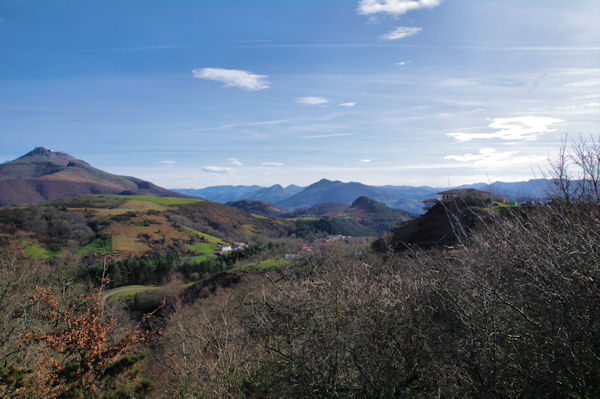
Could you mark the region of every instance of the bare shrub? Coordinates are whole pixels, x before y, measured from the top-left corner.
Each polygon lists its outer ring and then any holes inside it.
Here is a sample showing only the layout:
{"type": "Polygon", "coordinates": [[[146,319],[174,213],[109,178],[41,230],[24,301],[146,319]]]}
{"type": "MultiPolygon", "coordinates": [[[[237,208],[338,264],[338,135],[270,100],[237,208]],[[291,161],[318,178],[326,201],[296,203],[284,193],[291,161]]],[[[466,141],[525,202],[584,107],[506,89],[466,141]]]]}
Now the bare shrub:
{"type": "Polygon", "coordinates": [[[569,145],[565,136],[559,151],[558,157],[554,160],[549,160],[549,169],[546,175],[553,179],[554,185],[554,190],[550,193],[552,198],[556,200],[562,200],[568,202],[594,202],[598,203],[600,200],[600,136],[587,138],[582,136],[569,145]]]}
{"type": "Polygon", "coordinates": [[[147,372],[152,379],[159,382],[158,395],[176,395],[183,397],[231,398],[240,397],[243,378],[248,375],[252,362],[252,349],[255,345],[249,338],[246,331],[240,323],[240,307],[246,287],[237,290],[217,288],[214,294],[190,304],[184,304],[180,301],[174,305],[175,309],[169,317],[155,352],[147,363],[147,372]]]}

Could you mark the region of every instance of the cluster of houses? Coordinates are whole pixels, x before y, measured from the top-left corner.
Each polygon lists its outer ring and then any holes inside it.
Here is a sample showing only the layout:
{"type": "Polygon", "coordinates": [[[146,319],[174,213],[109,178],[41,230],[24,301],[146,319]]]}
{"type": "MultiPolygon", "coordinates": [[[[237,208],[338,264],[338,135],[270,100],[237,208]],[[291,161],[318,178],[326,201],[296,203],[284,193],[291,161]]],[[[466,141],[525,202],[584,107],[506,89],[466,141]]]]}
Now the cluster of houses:
{"type": "Polygon", "coordinates": [[[236,242],[231,245],[220,245],[219,248],[219,254],[221,254],[235,250],[243,249],[247,247],[247,244],[243,242],[236,242]]]}
{"type": "Polygon", "coordinates": [[[313,245],[306,244],[302,244],[302,246],[297,253],[293,254],[285,254],[284,258],[287,260],[291,260],[300,258],[304,258],[313,256],[315,250],[319,248],[323,248],[331,245],[336,242],[344,242],[349,244],[351,236],[345,236],[340,234],[338,235],[332,235],[325,238],[315,240],[313,245]]]}

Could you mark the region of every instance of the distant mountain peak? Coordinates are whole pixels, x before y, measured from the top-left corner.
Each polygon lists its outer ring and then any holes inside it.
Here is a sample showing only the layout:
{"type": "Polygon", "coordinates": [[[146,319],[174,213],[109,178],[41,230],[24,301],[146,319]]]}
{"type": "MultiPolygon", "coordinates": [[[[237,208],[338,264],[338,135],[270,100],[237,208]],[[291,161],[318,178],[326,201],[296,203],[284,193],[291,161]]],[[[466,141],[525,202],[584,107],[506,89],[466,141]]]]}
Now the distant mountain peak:
{"type": "Polygon", "coordinates": [[[46,156],[54,153],[54,150],[46,148],[45,146],[40,146],[36,147],[31,151],[22,156],[21,158],[23,158],[31,156],[46,156]]]}
{"type": "Polygon", "coordinates": [[[336,180],[336,181],[325,179],[327,178],[322,178],[322,179],[316,182],[309,186],[309,187],[322,186],[330,185],[338,183],[342,183],[341,182],[336,180]]]}
{"type": "Polygon", "coordinates": [[[181,196],[181,194],[172,192],[142,180],[131,177],[114,175],[95,168],[84,161],[75,158],[68,154],[39,146],[17,159],[0,164],[0,207],[21,203],[33,203],[62,198],[92,194],[115,194],[126,193],[147,195],[181,196]]]}
{"type": "Polygon", "coordinates": [[[44,146],[37,146],[39,147],[35,147],[31,152],[32,153],[43,155],[45,155],[53,152],[55,151],[44,146]]]}

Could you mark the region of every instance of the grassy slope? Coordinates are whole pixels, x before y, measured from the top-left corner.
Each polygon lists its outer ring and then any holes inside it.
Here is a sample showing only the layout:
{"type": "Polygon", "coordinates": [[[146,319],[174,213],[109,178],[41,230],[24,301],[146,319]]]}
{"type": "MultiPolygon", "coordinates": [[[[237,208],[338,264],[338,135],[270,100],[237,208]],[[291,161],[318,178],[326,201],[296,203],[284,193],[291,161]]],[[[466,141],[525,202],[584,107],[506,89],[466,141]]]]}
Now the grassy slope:
{"type": "Polygon", "coordinates": [[[269,259],[265,260],[251,263],[241,266],[236,267],[230,270],[230,272],[251,272],[264,270],[269,269],[277,269],[285,267],[290,265],[294,262],[290,260],[280,259],[269,259]]]}
{"type": "Polygon", "coordinates": [[[37,243],[26,241],[25,240],[22,244],[25,255],[30,258],[35,259],[45,259],[57,256],[59,252],[52,251],[44,247],[37,243]]]}
{"type": "Polygon", "coordinates": [[[111,235],[106,237],[102,237],[94,239],[93,241],[85,245],[77,250],[77,255],[84,257],[93,252],[111,254],[112,252],[112,239],[111,235]]]}

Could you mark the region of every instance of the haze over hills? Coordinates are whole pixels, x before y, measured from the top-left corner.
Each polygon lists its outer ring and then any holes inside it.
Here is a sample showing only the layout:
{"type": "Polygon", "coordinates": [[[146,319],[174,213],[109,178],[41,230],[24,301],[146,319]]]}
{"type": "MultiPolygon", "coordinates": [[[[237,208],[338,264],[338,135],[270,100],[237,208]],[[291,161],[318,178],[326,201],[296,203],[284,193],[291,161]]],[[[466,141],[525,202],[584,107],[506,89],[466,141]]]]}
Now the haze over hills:
{"type": "Polygon", "coordinates": [[[191,196],[199,197],[216,202],[223,203],[245,199],[253,193],[266,188],[258,185],[239,185],[235,186],[231,185],[223,185],[221,186],[213,186],[200,189],[187,188],[181,189],[172,189],[172,191],[191,196]]]}
{"type": "MultiPolygon", "coordinates": [[[[450,189],[450,187],[408,186],[372,186],[355,182],[345,182],[323,179],[304,188],[296,186],[288,186],[284,188],[278,184],[270,187],[250,186],[217,186],[200,189],[173,189],[178,192],[201,197],[210,200],[223,203],[245,199],[264,201],[283,210],[296,210],[309,208],[319,204],[334,202],[350,205],[357,198],[363,196],[371,198],[383,203],[391,208],[404,210],[414,213],[423,213],[422,206],[422,201],[433,197],[438,192],[450,189]],[[288,197],[277,202],[277,198],[288,197]]],[[[551,188],[551,181],[547,179],[533,179],[528,181],[514,182],[475,183],[452,188],[474,188],[486,191],[511,199],[539,199],[546,198],[551,188]]]]}
{"type": "Polygon", "coordinates": [[[91,194],[128,194],[184,197],[185,195],[164,189],[149,182],[132,177],[114,175],[95,168],[84,161],[75,158],[65,153],[53,151],[44,147],[38,147],[17,159],[0,164],[0,206],[7,206],[24,203],[36,203],[56,199],[91,194]]]}
{"type": "Polygon", "coordinates": [[[304,189],[300,187],[300,191],[292,189],[293,190],[288,190],[277,184],[270,187],[264,188],[252,193],[245,199],[256,200],[260,200],[268,202],[274,204],[279,203],[293,196],[304,189]]]}

